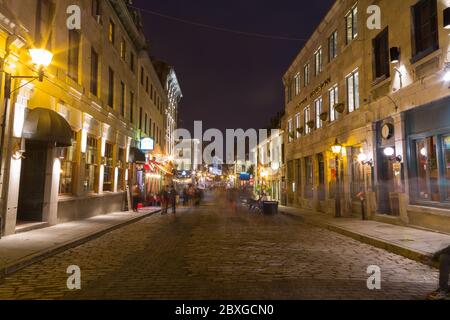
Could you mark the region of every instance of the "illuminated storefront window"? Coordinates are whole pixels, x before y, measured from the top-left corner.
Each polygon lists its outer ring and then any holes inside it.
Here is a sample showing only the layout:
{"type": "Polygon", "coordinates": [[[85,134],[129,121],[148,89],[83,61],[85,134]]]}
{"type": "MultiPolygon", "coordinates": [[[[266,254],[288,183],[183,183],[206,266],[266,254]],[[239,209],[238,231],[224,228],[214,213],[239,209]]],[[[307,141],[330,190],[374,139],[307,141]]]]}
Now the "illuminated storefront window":
{"type": "Polygon", "coordinates": [[[86,153],[85,177],[84,182],[84,192],[95,192],[95,177],[98,159],[98,143],[96,137],[87,136],[86,153]]]}
{"type": "Polygon", "coordinates": [[[110,192],[114,191],[113,190],[113,180],[114,176],[113,159],[113,152],[114,146],[110,143],[106,142],[105,145],[105,152],[104,159],[105,157],[104,170],[103,191],[110,192]]]}
{"type": "Polygon", "coordinates": [[[74,181],[73,179],[74,175],[74,171],[76,164],[76,155],[77,145],[76,134],[77,133],[73,132],[72,145],[71,147],[65,148],[63,150],[63,158],[61,161],[61,169],[60,180],[59,195],[69,195],[73,194],[73,185],[74,181]]]}

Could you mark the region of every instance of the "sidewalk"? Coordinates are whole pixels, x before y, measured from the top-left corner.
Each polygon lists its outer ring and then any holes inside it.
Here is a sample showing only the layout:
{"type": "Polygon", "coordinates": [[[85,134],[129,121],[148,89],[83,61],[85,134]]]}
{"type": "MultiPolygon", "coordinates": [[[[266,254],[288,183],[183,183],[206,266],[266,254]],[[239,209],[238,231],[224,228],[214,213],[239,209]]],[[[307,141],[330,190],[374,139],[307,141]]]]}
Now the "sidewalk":
{"type": "Polygon", "coordinates": [[[301,217],[308,223],[325,228],[330,230],[374,246],[419,262],[437,267],[437,264],[432,261],[432,256],[438,251],[444,247],[450,245],[450,235],[408,227],[399,226],[375,221],[364,221],[354,218],[336,218],[317,212],[307,211],[297,208],[280,206],[280,213],[301,217]]]}
{"type": "Polygon", "coordinates": [[[138,213],[130,212],[113,213],[105,215],[97,216],[84,220],[65,223],[54,226],[8,236],[0,239],[0,278],[15,272],[27,266],[92,240],[114,230],[138,221],[155,213],[161,210],[158,208],[145,208],[138,213]]]}

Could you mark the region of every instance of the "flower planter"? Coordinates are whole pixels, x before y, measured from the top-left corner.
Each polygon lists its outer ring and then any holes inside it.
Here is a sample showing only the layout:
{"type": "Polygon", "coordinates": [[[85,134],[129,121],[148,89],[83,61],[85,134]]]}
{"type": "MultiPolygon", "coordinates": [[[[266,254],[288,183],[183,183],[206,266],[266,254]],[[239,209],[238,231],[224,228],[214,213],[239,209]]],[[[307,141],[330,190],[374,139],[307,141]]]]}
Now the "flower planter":
{"type": "Polygon", "coordinates": [[[345,111],[345,104],[343,103],[338,103],[340,104],[336,104],[334,108],[336,111],[337,112],[341,114],[345,111]]]}
{"type": "Polygon", "coordinates": [[[321,121],[325,121],[324,122],[328,120],[328,112],[324,112],[319,115],[321,121]]]}

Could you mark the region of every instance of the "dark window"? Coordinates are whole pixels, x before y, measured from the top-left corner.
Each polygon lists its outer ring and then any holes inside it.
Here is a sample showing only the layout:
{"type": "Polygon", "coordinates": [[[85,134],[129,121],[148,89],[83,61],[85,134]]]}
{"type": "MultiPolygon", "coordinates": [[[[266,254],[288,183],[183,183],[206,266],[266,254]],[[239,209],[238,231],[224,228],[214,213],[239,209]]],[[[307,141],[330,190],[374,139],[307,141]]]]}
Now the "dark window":
{"type": "Polygon", "coordinates": [[[437,27],[438,23],[437,16],[437,7],[436,0],[422,0],[412,7],[413,23],[413,61],[416,61],[434,51],[438,49],[439,46],[438,41],[438,31],[437,27]]]}
{"type": "Polygon", "coordinates": [[[133,52],[131,52],[130,55],[130,68],[133,73],[135,72],[135,56],[133,52]]]}
{"type": "Polygon", "coordinates": [[[98,96],[98,76],[99,62],[99,58],[98,53],[93,49],[95,48],[91,48],[91,92],[94,96],[98,96]]]}
{"type": "Polygon", "coordinates": [[[144,85],[144,69],[145,68],[141,67],[141,72],[140,79],[141,85],[144,85]]]}
{"type": "Polygon", "coordinates": [[[68,64],[68,74],[70,78],[77,82],[78,82],[79,60],[80,38],[80,33],[76,30],[69,30],[69,41],[68,64]]]}
{"type": "Polygon", "coordinates": [[[143,112],[143,108],[141,107],[139,111],[139,129],[142,130],[142,122],[143,112]]]}
{"type": "Polygon", "coordinates": [[[132,91],[130,91],[130,121],[133,125],[134,115],[134,92],[132,91]]]}
{"type": "Polygon", "coordinates": [[[384,78],[388,78],[390,74],[390,69],[389,60],[390,62],[389,53],[389,35],[388,28],[384,29],[373,41],[374,61],[373,68],[374,66],[374,79],[384,78]]]}
{"type": "Polygon", "coordinates": [[[112,108],[114,108],[114,72],[110,67],[109,69],[109,76],[108,95],[108,105],[112,108]]]}
{"type": "Polygon", "coordinates": [[[125,116],[125,105],[126,101],[125,90],[125,85],[123,81],[121,81],[121,114],[124,118],[125,116]]]}
{"type": "Polygon", "coordinates": [[[100,0],[92,0],[92,15],[95,17],[100,16],[100,0]]]}
{"type": "Polygon", "coordinates": [[[312,198],[313,196],[313,174],[314,176],[313,167],[313,161],[312,157],[309,157],[305,158],[305,198],[312,198]]]}
{"type": "Polygon", "coordinates": [[[145,127],[144,131],[147,135],[148,133],[148,126],[147,128],[148,122],[148,117],[147,113],[145,113],[145,117],[144,124],[145,127]]]}

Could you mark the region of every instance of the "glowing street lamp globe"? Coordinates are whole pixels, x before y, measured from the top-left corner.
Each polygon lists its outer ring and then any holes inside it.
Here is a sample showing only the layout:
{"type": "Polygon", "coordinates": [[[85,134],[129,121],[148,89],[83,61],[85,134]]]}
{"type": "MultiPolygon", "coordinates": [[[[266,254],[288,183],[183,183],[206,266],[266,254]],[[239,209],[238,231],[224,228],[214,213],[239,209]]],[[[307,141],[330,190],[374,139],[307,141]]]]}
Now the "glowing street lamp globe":
{"type": "Polygon", "coordinates": [[[341,154],[342,149],[342,145],[338,143],[338,140],[336,139],[334,144],[331,148],[331,149],[333,153],[333,154],[337,155],[341,154]]]}
{"type": "Polygon", "coordinates": [[[43,49],[30,49],[29,52],[30,55],[33,63],[34,64],[39,67],[42,67],[47,68],[51,63],[53,59],[53,55],[50,51],[43,49]]]}

